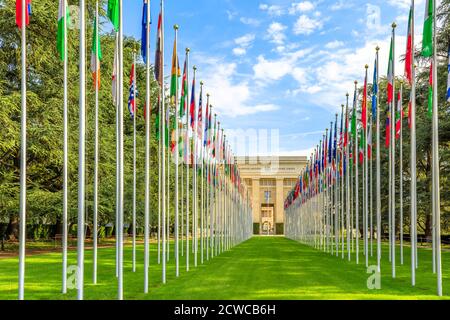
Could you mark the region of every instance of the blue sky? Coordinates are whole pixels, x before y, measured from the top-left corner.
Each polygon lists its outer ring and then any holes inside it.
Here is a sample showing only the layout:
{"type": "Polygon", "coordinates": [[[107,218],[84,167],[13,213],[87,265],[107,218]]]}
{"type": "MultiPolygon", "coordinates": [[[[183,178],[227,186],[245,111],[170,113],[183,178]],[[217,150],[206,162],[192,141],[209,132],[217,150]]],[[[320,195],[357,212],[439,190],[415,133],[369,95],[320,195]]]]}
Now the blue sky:
{"type": "MultiPolygon", "coordinates": [[[[407,22],[410,0],[376,0],[370,1],[348,0],[289,1],[279,0],[166,0],[165,5],[166,19],[165,24],[166,32],[165,55],[167,73],[170,67],[173,39],[173,27],[175,23],[180,26],[179,37],[180,64],[184,62],[184,48],[191,48],[191,65],[195,64],[198,68],[198,80],[205,81],[205,91],[211,93],[211,101],[225,129],[232,135],[238,130],[279,130],[279,154],[309,155],[344,102],[346,92],[352,93],[354,79],[363,82],[365,63],[369,64],[369,79],[371,79],[376,46],[380,45],[380,74],[385,75],[387,68],[387,55],[392,22],[396,21],[398,25],[396,42],[397,74],[403,74],[404,67],[399,58],[405,51],[407,22]]],[[[124,32],[140,39],[141,0],[124,0],[124,32]]],[[[416,35],[419,42],[423,22],[424,0],[416,0],[416,35]]],[[[152,53],[155,43],[155,30],[160,1],[152,1],[152,53]]],[[[231,141],[233,150],[239,149],[235,142],[231,141]]]]}

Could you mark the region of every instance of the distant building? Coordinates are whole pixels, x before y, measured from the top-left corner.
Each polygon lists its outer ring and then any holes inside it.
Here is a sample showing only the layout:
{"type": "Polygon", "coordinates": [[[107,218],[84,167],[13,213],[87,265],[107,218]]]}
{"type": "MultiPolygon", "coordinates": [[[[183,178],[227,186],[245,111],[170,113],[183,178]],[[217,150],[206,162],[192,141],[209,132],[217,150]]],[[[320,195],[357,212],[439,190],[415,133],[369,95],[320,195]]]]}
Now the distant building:
{"type": "Polygon", "coordinates": [[[236,157],[237,164],[240,170],[241,177],[248,188],[249,193],[252,200],[254,232],[256,234],[267,234],[271,235],[284,233],[284,201],[288,194],[294,186],[302,169],[307,165],[307,157],[301,156],[285,156],[275,157],[271,156],[269,157],[236,157]]]}

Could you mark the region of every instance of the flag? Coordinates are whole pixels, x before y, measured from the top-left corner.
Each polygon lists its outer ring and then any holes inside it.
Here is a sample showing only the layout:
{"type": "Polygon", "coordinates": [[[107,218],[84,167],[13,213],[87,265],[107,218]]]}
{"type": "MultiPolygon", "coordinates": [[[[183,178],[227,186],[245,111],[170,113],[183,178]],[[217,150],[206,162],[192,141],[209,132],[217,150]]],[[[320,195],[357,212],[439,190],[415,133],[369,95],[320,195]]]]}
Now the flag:
{"type": "Polygon", "coordinates": [[[339,147],[342,148],[343,146],[343,141],[344,143],[343,138],[343,107],[341,110],[341,117],[340,132],[339,143],[339,147]]]}
{"type": "Polygon", "coordinates": [[[136,82],[135,84],[135,79],[134,75],[135,67],[134,63],[133,63],[131,68],[130,77],[129,100],[128,98],[128,109],[130,113],[131,119],[133,119],[135,115],[135,107],[136,103],[135,102],[135,98],[134,94],[135,88],[136,82]]]}
{"type": "Polygon", "coordinates": [[[91,70],[93,78],[94,83],[94,87],[100,88],[100,61],[102,58],[102,54],[100,41],[100,37],[98,37],[97,22],[95,18],[94,24],[93,39],[91,55],[91,70]]]}
{"type": "Polygon", "coordinates": [[[148,34],[147,27],[148,21],[147,12],[148,4],[148,0],[143,0],[142,20],[141,43],[141,54],[144,62],[146,63],[147,61],[147,32],[148,34]]]}
{"type": "Polygon", "coordinates": [[[108,0],[107,15],[113,25],[116,32],[119,30],[119,0],[108,0]]]}
{"type": "Polygon", "coordinates": [[[118,62],[119,64],[118,49],[119,44],[118,37],[116,34],[114,56],[113,68],[112,77],[112,93],[113,103],[117,108],[118,104],[118,90],[119,92],[118,83],[118,71],[119,69],[118,62]]]}
{"type": "Polygon", "coordinates": [[[190,105],[190,114],[191,118],[190,120],[191,128],[194,129],[195,123],[195,112],[196,108],[195,93],[195,75],[194,78],[192,82],[191,102],[190,105]]]}
{"type": "Polygon", "coordinates": [[[427,57],[431,57],[433,54],[433,15],[434,7],[433,9],[434,1],[435,0],[426,0],[425,14],[423,31],[422,40],[422,56],[427,57]]]}
{"type": "Polygon", "coordinates": [[[162,73],[163,75],[162,68],[163,68],[162,63],[162,48],[161,44],[162,34],[162,17],[161,13],[159,14],[158,23],[157,40],[155,58],[155,64],[154,68],[155,78],[158,82],[161,88],[162,88],[163,84],[162,73]]]}
{"type": "MultiPolygon", "coordinates": [[[[19,28],[20,30],[23,24],[22,17],[22,0],[16,0],[16,23],[19,28]]],[[[25,0],[26,7],[25,12],[25,26],[28,26],[29,24],[29,16],[32,14],[31,9],[31,0],[25,0]]]]}
{"type": "Polygon", "coordinates": [[[396,128],[395,126],[396,132],[396,139],[398,139],[400,138],[401,130],[401,122],[403,118],[403,112],[401,90],[399,90],[398,93],[397,101],[396,120],[396,128]]]}
{"type": "Polygon", "coordinates": [[[351,129],[353,139],[356,140],[357,130],[357,120],[356,116],[357,100],[357,91],[355,87],[354,95],[353,108],[352,112],[351,129]]]}
{"type": "Polygon", "coordinates": [[[391,40],[389,58],[388,68],[387,77],[388,82],[387,87],[387,98],[388,98],[387,102],[389,103],[393,102],[394,95],[393,88],[393,80],[394,82],[393,73],[393,40],[391,37],[391,40]]]}
{"type": "Polygon", "coordinates": [[[448,55],[448,76],[447,89],[447,93],[446,97],[448,102],[450,102],[450,40],[449,38],[448,55]]]}
{"type": "Polygon", "coordinates": [[[412,33],[412,19],[413,9],[411,6],[409,14],[408,26],[407,43],[405,58],[405,76],[409,83],[410,84],[412,84],[413,79],[412,78],[413,58],[413,54],[412,33]]]}
{"type": "Polygon", "coordinates": [[[202,85],[200,88],[199,104],[197,118],[197,133],[199,138],[201,139],[202,133],[202,129],[203,123],[202,119],[203,113],[202,107],[203,91],[202,85]]]}
{"type": "Polygon", "coordinates": [[[374,63],[373,86],[372,84],[372,117],[375,121],[377,114],[377,105],[378,85],[378,76],[377,72],[378,66],[378,54],[377,56],[374,63]]]}
{"type": "Polygon", "coordinates": [[[207,146],[209,147],[211,144],[211,136],[212,120],[212,112],[211,107],[210,105],[209,115],[209,119],[207,120],[208,122],[208,133],[207,146]]]}
{"type": "Polygon", "coordinates": [[[412,92],[411,90],[410,94],[408,106],[408,126],[410,130],[411,128],[411,120],[412,104],[412,92]]]}
{"type": "Polygon", "coordinates": [[[178,78],[180,77],[181,73],[179,65],[178,57],[177,52],[177,45],[176,40],[175,38],[174,43],[172,61],[171,79],[170,96],[171,103],[174,104],[178,93],[178,78]]]}
{"type": "Polygon", "coordinates": [[[361,114],[362,125],[364,129],[365,130],[367,126],[367,68],[365,78],[363,91],[362,108],[362,116],[361,114]]]}
{"type": "Polygon", "coordinates": [[[328,161],[330,165],[332,162],[332,131],[333,127],[331,122],[330,129],[329,143],[328,150],[328,161]]]}
{"type": "Polygon", "coordinates": [[[180,118],[183,117],[186,111],[187,106],[187,102],[188,96],[187,98],[188,91],[187,72],[187,59],[186,59],[184,64],[184,68],[182,80],[181,96],[180,103],[180,108],[179,112],[180,118]]]}
{"type": "Polygon", "coordinates": [[[371,159],[372,149],[372,126],[369,122],[368,132],[367,145],[367,155],[368,159],[371,159]]]}
{"type": "Polygon", "coordinates": [[[390,144],[390,113],[388,110],[386,120],[385,142],[386,149],[387,148],[389,148],[390,144]]]}
{"type": "Polygon", "coordinates": [[[65,57],[65,46],[64,39],[66,32],[64,25],[65,25],[65,23],[67,28],[70,24],[70,14],[69,9],[67,4],[67,0],[60,0],[59,4],[58,17],[57,43],[57,49],[60,56],[61,61],[64,61],[65,57]],[[66,15],[64,18],[64,6],[66,11],[66,15]]]}
{"type": "Polygon", "coordinates": [[[208,141],[209,123],[209,100],[206,107],[205,121],[204,132],[204,139],[203,144],[206,148],[208,141]]]}
{"type": "Polygon", "coordinates": [[[360,137],[359,144],[359,163],[362,164],[364,159],[364,148],[365,142],[364,135],[362,130],[360,130],[359,133],[359,139],[360,137]]]}
{"type": "Polygon", "coordinates": [[[336,164],[337,148],[337,121],[335,121],[334,135],[334,139],[333,154],[333,168],[335,169],[336,164]]]}
{"type": "Polygon", "coordinates": [[[431,119],[433,107],[433,65],[431,62],[430,69],[429,78],[429,82],[428,101],[428,115],[431,119]]]}

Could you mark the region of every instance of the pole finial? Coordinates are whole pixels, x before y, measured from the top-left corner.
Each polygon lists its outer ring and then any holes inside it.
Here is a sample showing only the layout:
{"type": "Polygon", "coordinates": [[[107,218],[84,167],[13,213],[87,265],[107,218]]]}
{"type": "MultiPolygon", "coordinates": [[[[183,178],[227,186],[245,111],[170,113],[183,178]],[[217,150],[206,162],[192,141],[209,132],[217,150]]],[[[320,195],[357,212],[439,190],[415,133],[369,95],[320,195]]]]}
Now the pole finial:
{"type": "Polygon", "coordinates": [[[193,69],[195,72],[197,69],[197,68],[194,64],[193,69]]]}
{"type": "Polygon", "coordinates": [[[188,53],[190,52],[190,48],[186,48],[185,50],[187,54],[188,53]]]}
{"type": "Polygon", "coordinates": [[[369,67],[368,64],[366,64],[365,67],[366,71],[369,67]]]}
{"type": "Polygon", "coordinates": [[[203,86],[204,84],[204,82],[202,81],[200,81],[200,85],[203,86]]]}
{"type": "Polygon", "coordinates": [[[375,49],[377,51],[381,50],[379,49],[381,48],[377,45],[375,49]]]}
{"type": "Polygon", "coordinates": [[[394,29],[398,26],[397,25],[394,21],[392,24],[392,28],[394,29]]]}
{"type": "Polygon", "coordinates": [[[356,79],[354,82],[355,86],[359,83],[358,82],[356,79]]]}
{"type": "Polygon", "coordinates": [[[179,25],[177,24],[176,24],[173,26],[174,30],[178,30],[179,29],[179,25]]]}
{"type": "Polygon", "coordinates": [[[347,91],[346,95],[347,99],[349,97],[349,93],[347,91]]]}
{"type": "Polygon", "coordinates": [[[210,95],[208,92],[206,95],[209,99],[210,95]]]}

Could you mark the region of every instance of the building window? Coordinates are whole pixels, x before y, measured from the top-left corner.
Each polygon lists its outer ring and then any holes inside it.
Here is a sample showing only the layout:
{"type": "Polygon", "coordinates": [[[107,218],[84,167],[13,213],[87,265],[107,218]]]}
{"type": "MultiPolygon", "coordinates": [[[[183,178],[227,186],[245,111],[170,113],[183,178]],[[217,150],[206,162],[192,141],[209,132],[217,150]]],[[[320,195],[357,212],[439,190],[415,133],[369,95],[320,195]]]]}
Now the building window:
{"type": "Polygon", "coordinates": [[[273,179],[261,179],[260,182],[260,186],[275,186],[276,184],[275,180],[273,179]]]}
{"type": "Polygon", "coordinates": [[[297,181],[297,179],[285,179],[284,182],[284,186],[287,187],[294,187],[297,181]]]}
{"type": "Polygon", "coordinates": [[[269,201],[271,197],[271,191],[264,191],[264,199],[266,202],[270,202],[269,201]]]}

